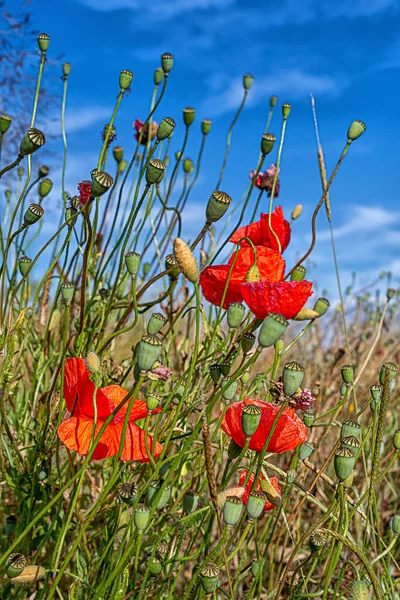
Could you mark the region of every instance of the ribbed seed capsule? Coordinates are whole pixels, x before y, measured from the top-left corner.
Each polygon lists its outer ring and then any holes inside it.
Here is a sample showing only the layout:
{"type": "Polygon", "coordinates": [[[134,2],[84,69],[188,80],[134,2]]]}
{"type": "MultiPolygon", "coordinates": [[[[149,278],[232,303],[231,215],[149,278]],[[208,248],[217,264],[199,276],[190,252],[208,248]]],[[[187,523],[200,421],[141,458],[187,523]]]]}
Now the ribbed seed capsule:
{"type": "Polygon", "coordinates": [[[289,397],[293,396],[301,385],[304,375],[304,368],[297,362],[293,361],[285,364],[282,375],[283,387],[284,394],[289,397]]]}
{"type": "Polygon", "coordinates": [[[233,329],[237,328],[243,320],[244,316],[246,310],[244,305],[238,302],[235,302],[230,305],[227,311],[227,322],[229,327],[233,329]]]}
{"type": "Polygon", "coordinates": [[[307,270],[302,265],[298,265],[291,275],[291,281],[301,281],[305,278],[307,270]]]}
{"type": "Polygon", "coordinates": [[[304,424],[308,427],[311,427],[313,424],[315,420],[315,416],[313,411],[310,409],[304,413],[303,420],[304,424]]]}
{"type": "Polygon", "coordinates": [[[153,313],[150,318],[147,324],[147,333],[150,335],[154,335],[158,333],[162,328],[166,322],[166,318],[160,313],[153,313]]]}
{"type": "Polygon", "coordinates": [[[262,135],[261,146],[261,153],[265,156],[269,154],[272,150],[276,141],[276,137],[272,134],[270,133],[266,133],[262,135]]]}
{"type": "Polygon", "coordinates": [[[176,124],[174,120],[175,119],[173,119],[169,117],[164,117],[160,123],[157,130],[157,139],[161,141],[169,137],[170,137],[174,130],[176,124]]]}
{"type": "Polygon", "coordinates": [[[184,123],[186,126],[190,126],[193,122],[195,118],[195,109],[191,107],[187,107],[183,109],[183,117],[184,123]]]}
{"type": "Polygon", "coordinates": [[[46,178],[40,181],[38,188],[39,196],[42,198],[46,197],[50,192],[53,186],[53,182],[50,179],[46,178]]]}
{"type": "Polygon", "coordinates": [[[41,52],[46,52],[48,48],[50,39],[49,35],[45,33],[42,33],[37,36],[37,40],[38,46],[41,52]]]}
{"type": "Polygon", "coordinates": [[[123,90],[127,90],[129,88],[133,78],[133,72],[127,69],[125,69],[120,72],[119,81],[120,88],[123,90]]]}
{"type": "Polygon", "coordinates": [[[203,119],[201,123],[201,131],[203,135],[207,135],[210,131],[211,130],[212,122],[211,120],[206,118],[207,119],[203,119]]]}
{"type": "Polygon", "coordinates": [[[21,142],[19,151],[20,155],[25,156],[32,154],[45,144],[46,139],[43,133],[39,130],[35,128],[31,128],[24,136],[21,142]]]}
{"type": "Polygon", "coordinates": [[[288,326],[288,322],[282,315],[275,313],[269,313],[262,323],[259,333],[258,338],[258,342],[261,347],[268,347],[274,345],[277,340],[282,337],[286,330],[288,326]]]}
{"type": "Polygon", "coordinates": [[[371,600],[371,595],[369,591],[368,586],[365,581],[357,580],[352,585],[350,589],[350,596],[351,600],[371,600]]]}
{"type": "Polygon", "coordinates": [[[184,493],[183,499],[183,509],[186,514],[190,514],[196,511],[199,505],[200,497],[196,490],[189,490],[184,493]]]}
{"type": "Polygon", "coordinates": [[[174,280],[178,278],[180,273],[180,270],[176,262],[175,258],[173,254],[170,254],[165,257],[165,268],[168,272],[169,271],[168,275],[171,280],[174,280]]]}
{"type": "Polygon", "coordinates": [[[100,197],[111,187],[113,183],[113,179],[107,172],[95,170],[97,171],[92,175],[91,194],[94,197],[100,197]]]}
{"type": "Polygon", "coordinates": [[[380,403],[383,389],[381,385],[371,385],[369,389],[370,393],[372,397],[375,401],[380,403]]]}
{"type": "Polygon", "coordinates": [[[225,363],[220,363],[219,366],[221,372],[224,377],[228,376],[229,372],[230,372],[231,364],[227,362],[223,362],[225,363]]]}
{"type": "Polygon", "coordinates": [[[390,362],[387,362],[382,364],[379,375],[380,384],[383,386],[385,382],[386,374],[387,372],[388,374],[388,379],[389,383],[393,380],[396,375],[398,368],[394,363],[390,362]]]}
{"type": "Polygon", "coordinates": [[[251,437],[257,430],[260,423],[262,411],[261,408],[253,404],[245,404],[242,409],[242,428],[243,432],[246,437],[251,437]]]}
{"type": "Polygon", "coordinates": [[[246,510],[248,518],[251,519],[259,518],[263,511],[266,501],[266,496],[263,492],[255,490],[255,491],[250,492],[246,506],[246,510]]]}
{"type": "Polygon", "coordinates": [[[242,350],[245,355],[249,353],[253,347],[255,343],[256,339],[253,333],[247,333],[243,335],[241,341],[242,350]]]}
{"type": "Polygon", "coordinates": [[[243,86],[245,90],[249,90],[250,89],[252,85],[254,80],[254,76],[251,74],[247,74],[243,75],[243,86]]]}
{"type": "Polygon", "coordinates": [[[211,378],[215,384],[218,383],[219,380],[221,376],[221,370],[219,365],[217,364],[212,364],[214,365],[210,365],[209,370],[211,378]]]}
{"type": "Polygon", "coordinates": [[[153,506],[156,502],[156,510],[162,510],[166,506],[170,498],[171,494],[171,487],[168,485],[164,488],[160,495],[160,490],[163,484],[163,480],[158,480],[151,483],[147,490],[147,502],[149,507],[153,506]]]}
{"type": "Polygon", "coordinates": [[[309,458],[313,452],[315,448],[313,443],[309,442],[304,442],[300,448],[299,455],[299,459],[303,461],[309,458]]]}
{"type": "Polygon", "coordinates": [[[360,444],[360,442],[357,437],[351,435],[343,438],[342,438],[341,442],[341,446],[349,448],[355,451],[359,448],[360,444]]]}
{"type": "Polygon", "coordinates": [[[224,216],[230,205],[232,200],[230,196],[224,192],[216,190],[214,190],[209,199],[207,204],[206,211],[206,218],[209,223],[213,223],[216,222],[224,216]]]}
{"type": "Polygon", "coordinates": [[[348,420],[343,422],[340,435],[342,440],[346,437],[351,436],[358,438],[360,437],[361,430],[361,426],[360,425],[357,421],[352,420],[348,420]]]}
{"type": "Polygon", "coordinates": [[[32,262],[32,259],[31,259],[26,256],[21,256],[18,260],[18,264],[20,272],[22,276],[25,276],[29,269],[32,262]]]}
{"type": "Polygon", "coordinates": [[[229,496],[226,500],[224,504],[223,511],[223,517],[225,525],[229,527],[236,525],[240,518],[242,513],[243,504],[241,499],[236,496],[229,496]]]}
{"type": "Polygon", "coordinates": [[[159,85],[161,84],[164,78],[164,72],[162,68],[160,67],[159,67],[155,69],[153,77],[154,85],[158,86],[159,85]]]}
{"type": "Polygon", "coordinates": [[[155,410],[161,405],[162,399],[159,395],[151,393],[146,396],[146,405],[149,411],[151,412],[155,410]]]}
{"type": "Polygon", "coordinates": [[[330,305],[330,302],[325,298],[319,298],[316,302],[313,308],[314,311],[320,316],[321,316],[326,313],[330,305]]]}
{"type": "Polygon", "coordinates": [[[71,63],[67,62],[66,62],[62,64],[62,70],[64,78],[67,78],[69,75],[71,71],[72,67],[71,63]]]}
{"type": "Polygon", "coordinates": [[[130,252],[125,255],[125,261],[126,267],[129,273],[132,277],[135,277],[139,271],[141,258],[140,254],[139,254],[135,252],[130,252]]]}
{"type": "Polygon", "coordinates": [[[204,590],[207,594],[213,593],[218,586],[219,582],[219,574],[220,570],[214,563],[210,563],[201,571],[200,576],[201,583],[204,590]]]}
{"type": "Polygon", "coordinates": [[[99,290],[99,294],[101,298],[104,302],[108,299],[110,291],[106,288],[102,288],[99,290]]]}
{"type": "Polygon", "coordinates": [[[6,114],[2,114],[0,117],[0,133],[2,134],[6,133],[10,126],[12,121],[12,117],[6,114]]]}
{"type": "Polygon", "coordinates": [[[18,553],[12,553],[8,558],[5,565],[5,570],[8,577],[11,578],[18,576],[23,570],[27,565],[27,560],[22,554],[18,553]]]}
{"type": "Polygon", "coordinates": [[[173,65],[173,55],[167,52],[161,55],[161,66],[164,72],[164,74],[168,74],[172,69],[173,65]]]}
{"type": "Polygon", "coordinates": [[[157,336],[153,335],[147,335],[142,337],[141,341],[139,342],[137,354],[137,363],[139,371],[147,371],[151,369],[156,361],[158,360],[162,350],[162,342],[157,336]]]}
{"type": "Polygon", "coordinates": [[[127,481],[122,483],[118,487],[118,493],[120,498],[125,504],[129,505],[133,504],[137,496],[137,491],[138,489],[136,483],[127,481]]]}
{"type": "Polygon", "coordinates": [[[344,383],[349,384],[353,383],[354,377],[354,368],[350,365],[346,365],[341,368],[341,372],[342,378],[344,383]]]}
{"type": "Polygon", "coordinates": [[[317,552],[325,545],[327,541],[327,537],[325,533],[321,530],[317,529],[312,532],[310,536],[309,541],[310,550],[313,552],[317,552]]]}
{"type": "Polygon", "coordinates": [[[355,461],[355,455],[354,451],[349,448],[341,447],[336,450],[334,458],[334,464],[335,472],[337,477],[340,481],[344,481],[348,478],[352,471],[354,467],[355,461]]]}
{"type": "Polygon", "coordinates": [[[40,580],[44,579],[46,571],[43,567],[34,565],[29,565],[23,569],[21,573],[16,577],[13,578],[9,581],[14,585],[21,586],[21,587],[30,585],[40,580]]]}
{"type": "Polygon", "coordinates": [[[69,282],[66,282],[62,284],[60,289],[62,298],[65,304],[69,305],[72,300],[74,293],[74,289],[75,289],[73,284],[69,282]]]}
{"type": "Polygon", "coordinates": [[[27,226],[34,224],[39,221],[44,214],[44,209],[38,204],[30,204],[24,215],[24,224],[27,226]]]}
{"type": "Polygon", "coordinates": [[[150,185],[160,182],[164,174],[166,166],[161,160],[157,159],[150,159],[146,169],[146,173],[145,175],[147,184],[150,185]]]}
{"type": "Polygon", "coordinates": [[[233,382],[229,376],[225,378],[224,378],[222,382],[222,395],[225,401],[232,401],[236,394],[237,388],[237,382],[235,379],[233,382]]]}
{"type": "Polygon", "coordinates": [[[366,128],[365,124],[361,121],[359,120],[355,120],[350,126],[347,133],[347,136],[349,140],[353,141],[357,139],[365,132],[366,128]]]}
{"type": "Polygon", "coordinates": [[[134,511],[133,516],[135,525],[139,533],[143,533],[147,527],[150,519],[150,510],[143,505],[139,505],[134,511]]]}

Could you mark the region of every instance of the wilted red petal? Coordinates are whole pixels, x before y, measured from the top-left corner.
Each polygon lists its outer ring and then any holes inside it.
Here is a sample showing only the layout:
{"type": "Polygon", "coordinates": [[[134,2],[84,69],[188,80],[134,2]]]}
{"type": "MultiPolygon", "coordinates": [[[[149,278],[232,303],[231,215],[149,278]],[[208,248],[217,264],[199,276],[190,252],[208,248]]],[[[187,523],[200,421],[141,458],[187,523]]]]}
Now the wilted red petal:
{"type": "Polygon", "coordinates": [[[79,183],[78,184],[79,196],[79,200],[80,204],[85,205],[89,200],[91,196],[91,181],[87,180],[85,180],[79,183]]]}
{"type": "MultiPolygon", "coordinates": [[[[248,500],[249,495],[253,485],[255,474],[252,472],[246,485],[245,492],[242,497],[243,504],[246,505],[248,500]]],[[[270,482],[279,495],[281,495],[281,489],[279,485],[277,477],[271,477],[270,482]]],[[[247,470],[243,470],[240,475],[239,480],[239,486],[243,486],[247,476],[248,472],[247,470]]],[[[257,481],[255,489],[259,492],[261,489],[260,480],[265,480],[264,476],[260,472],[259,480],[257,481]]],[[[267,500],[264,507],[263,511],[274,509],[275,507],[272,503],[267,500]]]]}
{"type": "Polygon", "coordinates": [[[253,314],[259,319],[263,319],[271,312],[282,314],[285,318],[290,319],[294,317],[303,307],[307,300],[312,295],[312,283],[304,280],[299,282],[291,281],[288,282],[284,281],[273,283],[266,281],[247,283],[242,284],[241,288],[243,300],[248,306],[253,314]]]}
{"type": "MultiPolygon", "coordinates": [[[[240,228],[232,235],[229,241],[236,243],[243,237],[248,237],[256,245],[261,245],[279,251],[278,244],[269,225],[269,214],[261,213],[260,220],[240,228]]],[[[291,231],[290,223],[284,219],[284,215],[282,207],[278,205],[271,214],[271,227],[276,234],[280,242],[282,252],[286,249],[290,241],[291,231]]],[[[242,246],[249,246],[248,242],[244,240],[241,243],[242,246]]]]}

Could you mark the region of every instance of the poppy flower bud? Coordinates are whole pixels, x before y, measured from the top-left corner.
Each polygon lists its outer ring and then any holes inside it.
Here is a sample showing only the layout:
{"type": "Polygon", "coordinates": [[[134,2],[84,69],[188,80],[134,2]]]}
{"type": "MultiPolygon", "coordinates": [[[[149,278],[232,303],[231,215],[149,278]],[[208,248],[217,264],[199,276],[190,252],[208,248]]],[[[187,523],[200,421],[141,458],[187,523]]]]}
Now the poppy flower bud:
{"type": "Polygon", "coordinates": [[[226,212],[227,211],[232,200],[230,196],[224,192],[216,190],[210,195],[206,209],[206,218],[209,223],[213,223],[216,222],[223,217],[226,212]]]}
{"type": "Polygon", "coordinates": [[[101,372],[101,364],[100,360],[98,356],[95,352],[89,352],[86,357],[85,362],[86,367],[90,374],[97,374],[101,372]]]}
{"type": "Polygon", "coordinates": [[[11,198],[12,194],[12,190],[10,189],[6,189],[5,191],[5,195],[7,202],[9,202],[11,198]]]}
{"type": "Polygon", "coordinates": [[[92,179],[91,189],[90,191],[91,195],[96,198],[101,196],[112,186],[113,182],[113,178],[107,173],[103,171],[97,171],[93,174],[92,179]]]}
{"type": "Polygon", "coordinates": [[[173,55],[167,52],[161,55],[161,66],[163,71],[165,75],[168,75],[171,70],[172,70],[173,64],[173,55]]]}
{"type": "Polygon", "coordinates": [[[245,311],[246,310],[244,305],[238,302],[237,302],[230,305],[227,312],[227,318],[228,326],[233,329],[237,328],[241,323],[244,317],[245,311]]]}
{"type": "Polygon", "coordinates": [[[350,594],[349,598],[353,600],[371,600],[371,595],[368,589],[367,583],[363,580],[357,580],[352,583],[350,590],[350,594]]]}
{"type": "Polygon", "coordinates": [[[15,516],[11,515],[7,517],[5,521],[5,525],[4,530],[5,528],[5,533],[7,536],[11,536],[15,532],[17,524],[17,520],[15,516]]]}
{"type": "Polygon", "coordinates": [[[153,313],[150,318],[147,324],[147,333],[150,335],[154,335],[158,333],[162,328],[166,322],[166,318],[160,313],[153,313]]]}
{"type": "Polygon", "coordinates": [[[318,552],[322,547],[326,545],[327,541],[327,537],[323,531],[319,529],[315,529],[311,534],[309,540],[309,545],[311,552],[318,552]]]}
{"type": "Polygon", "coordinates": [[[118,172],[121,174],[125,171],[128,165],[127,161],[123,160],[121,160],[118,164],[118,172]]]}
{"type": "Polygon", "coordinates": [[[299,459],[303,461],[309,458],[313,452],[315,447],[313,443],[305,442],[304,442],[301,447],[299,453],[299,459]]]}
{"type": "Polygon", "coordinates": [[[37,36],[37,40],[38,46],[41,52],[45,53],[47,50],[49,45],[50,37],[47,33],[42,33],[37,36]]]}
{"type": "Polygon", "coordinates": [[[141,535],[146,529],[149,523],[150,517],[150,510],[143,505],[138,505],[133,513],[134,521],[136,527],[138,531],[141,535]]]}
{"type": "Polygon", "coordinates": [[[151,369],[156,361],[158,360],[161,353],[162,347],[162,343],[160,339],[154,335],[146,335],[148,336],[143,336],[138,346],[137,357],[137,363],[139,370],[145,372],[151,369]]]}
{"type": "Polygon", "coordinates": [[[270,108],[274,108],[278,100],[278,97],[275,95],[271,95],[270,98],[269,104],[270,108]]]}
{"type": "Polygon", "coordinates": [[[38,581],[44,579],[46,572],[45,568],[35,565],[26,566],[18,576],[11,579],[11,583],[15,585],[23,587],[29,585],[38,581]]]}
{"type": "Polygon", "coordinates": [[[397,372],[398,368],[394,363],[390,362],[385,362],[381,367],[379,375],[380,384],[383,386],[385,382],[386,377],[386,373],[388,373],[388,379],[389,383],[393,380],[397,372]]]}
{"type": "Polygon", "coordinates": [[[219,365],[222,375],[225,377],[229,374],[231,366],[231,364],[227,362],[223,362],[225,363],[220,363],[219,365]]]}
{"type": "Polygon", "coordinates": [[[210,365],[209,370],[209,371],[211,378],[215,384],[219,382],[218,381],[221,376],[221,370],[219,365],[217,364],[210,365]]]}
{"type": "Polygon", "coordinates": [[[223,379],[222,384],[222,397],[227,401],[231,401],[235,397],[237,389],[237,380],[231,381],[231,377],[227,377],[223,379]]]}
{"type": "Polygon", "coordinates": [[[353,436],[359,439],[361,431],[361,427],[359,423],[356,421],[352,420],[348,420],[343,422],[340,435],[341,439],[342,439],[349,436],[353,436]]]}
{"type": "Polygon", "coordinates": [[[350,365],[346,365],[341,368],[341,372],[342,378],[344,383],[349,384],[351,384],[354,380],[354,368],[350,365]]]}
{"type": "Polygon", "coordinates": [[[249,269],[246,275],[246,282],[248,283],[259,282],[260,280],[260,272],[259,267],[255,264],[249,268],[249,269]]]}
{"type": "Polygon", "coordinates": [[[210,119],[203,119],[201,123],[201,131],[203,135],[207,135],[210,131],[211,130],[212,122],[210,119]]]}
{"type": "Polygon", "coordinates": [[[241,376],[240,379],[243,384],[245,384],[249,381],[250,377],[250,373],[249,371],[245,371],[241,376]]]}
{"type": "Polygon", "coordinates": [[[113,149],[113,155],[115,159],[118,163],[122,160],[124,151],[122,146],[115,146],[113,149]]]}
{"type": "Polygon", "coordinates": [[[11,578],[17,577],[23,570],[27,565],[27,559],[21,554],[16,552],[10,554],[5,564],[5,570],[8,577],[11,578]]]}
{"type": "Polygon", "coordinates": [[[159,576],[162,571],[163,567],[162,563],[159,558],[155,557],[150,560],[150,561],[148,565],[148,569],[151,576],[159,576]]]}
{"type": "Polygon", "coordinates": [[[311,410],[309,410],[304,413],[303,420],[304,424],[308,427],[311,427],[313,424],[315,420],[315,416],[313,411],[311,410]]]}
{"type": "Polygon", "coordinates": [[[326,313],[330,305],[330,302],[325,298],[319,298],[316,302],[313,308],[314,311],[318,313],[319,317],[326,313]]]}
{"type": "Polygon", "coordinates": [[[281,505],[281,496],[279,492],[275,488],[270,481],[266,480],[260,480],[260,486],[262,491],[265,495],[267,499],[273,506],[278,507],[281,505]]]}
{"type": "Polygon", "coordinates": [[[119,83],[121,90],[126,90],[129,88],[133,78],[133,72],[127,69],[125,69],[120,72],[119,83]]]}
{"type": "Polygon", "coordinates": [[[249,90],[250,89],[252,85],[254,80],[254,76],[251,74],[245,74],[243,77],[243,86],[245,90],[249,90]]]}
{"type": "Polygon", "coordinates": [[[164,117],[158,127],[157,132],[157,137],[160,141],[165,139],[169,137],[173,132],[176,124],[174,120],[175,119],[173,119],[169,117],[164,117]]]}
{"type": "Polygon", "coordinates": [[[63,62],[62,69],[63,75],[66,79],[68,77],[71,71],[72,66],[69,62],[65,62],[64,64],[63,62]]]}
{"type": "Polygon", "coordinates": [[[348,478],[352,471],[354,467],[355,461],[355,454],[353,450],[343,447],[341,447],[336,450],[334,458],[334,466],[336,475],[339,480],[343,482],[348,478]]]}
{"type": "Polygon", "coordinates": [[[151,507],[156,501],[156,510],[162,510],[166,506],[170,498],[171,494],[171,490],[170,486],[166,486],[163,490],[160,495],[159,491],[163,484],[163,480],[158,480],[151,483],[147,490],[147,504],[151,507]],[[158,499],[155,498],[158,496],[158,499]]]}
{"type": "Polygon", "coordinates": [[[39,195],[42,198],[46,197],[50,192],[53,186],[53,182],[49,179],[47,178],[45,179],[44,179],[40,182],[38,187],[39,195]]]}
{"type": "Polygon", "coordinates": [[[40,220],[44,213],[44,209],[38,204],[30,204],[24,215],[24,222],[25,226],[29,226],[35,223],[40,220]]]}
{"type": "Polygon", "coordinates": [[[396,451],[400,450],[400,430],[397,430],[394,435],[393,438],[393,445],[396,451]]]}
{"type": "Polygon", "coordinates": [[[39,130],[35,128],[31,128],[24,136],[20,144],[19,152],[21,156],[26,156],[32,154],[45,144],[46,139],[43,133],[39,130]]]}
{"type": "Polygon", "coordinates": [[[269,154],[272,150],[276,141],[276,137],[273,134],[269,133],[265,133],[267,134],[263,134],[261,142],[261,153],[265,156],[269,154]]]}
{"type": "Polygon", "coordinates": [[[170,254],[165,257],[165,269],[170,272],[168,274],[171,280],[173,280],[177,279],[180,273],[180,269],[177,265],[175,258],[173,254],[170,254]]]}
{"type": "Polygon", "coordinates": [[[157,183],[161,181],[165,171],[166,166],[161,160],[157,159],[150,159],[146,169],[146,173],[145,175],[147,184],[150,185],[157,183]]]}
{"type": "Polygon", "coordinates": [[[341,397],[345,397],[344,396],[346,393],[347,389],[347,385],[344,383],[342,383],[340,387],[340,393],[341,397]]]}
{"type": "Polygon", "coordinates": [[[65,304],[68,305],[70,304],[73,298],[74,292],[75,289],[73,284],[69,282],[66,282],[61,285],[60,289],[62,298],[65,304]]]}
{"type": "Polygon", "coordinates": [[[290,362],[285,364],[282,375],[283,385],[283,389],[285,396],[293,396],[300,386],[304,376],[304,368],[297,362],[290,362]]]}
{"type": "Polygon", "coordinates": [[[176,238],[173,245],[174,255],[176,262],[179,267],[181,272],[187,279],[193,283],[198,282],[199,274],[197,264],[192,252],[185,242],[179,238],[176,238]]]}
{"type": "Polygon", "coordinates": [[[350,448],[350,449],[355,451],[359,448],[360,444],[360,443],[357,437],[351,435],[341,438],[341,447],[350,448]]]}
{"type": "Polygon", "coordinates": [[[292,212],[291,217],[291,218],[293,221],[298,219],[301,215],[303,210],[303,206],[301,204],[297,204],[299,205],[296,205],[292,212]]]}
{"type": "Polygon", "coordinates": [[[249,353],[253,347],[255,343],[256,338],[255,338],[254,334],[250,333],[245,333],[247,334],[243,334],[241,341],[242,350],[245,355],[249,353]]]}
{"type": "Polygon", "coordinates": [[[161,397],[155,394],[149,394],[146,398],[146,403],[147,407],[150,412],[155,410],[161,403],[161,397]]]}
{"type": "Polygon", "coordinates": [[[395,295],[396,294],[396,290],[392,288],[389,288],[386,295],[388,300],[392,299],[395,295]]]}
{"type": "Polygon", "coordinates": [[[361,121],[359,120],[355,120],[350,126],[348,130],[347,135],[348,140],[353,141],[357,139],[363,134],[366,129],[366,128],[365,124],[361,121]]]}
{"type": "Polygon", "coordinates": [[[183,170],[185,173],[190,174],[193,172],[195,167],[194,166],[193,162],[190,158],[186,158],[183,162],[183,170]]]}
{"type": "Polygon", "coordinates": [[[286,103],[282,105],[282,114],[284,119],[286,119],[289,115],[291,111],[291,105],[287,103],[286,103]]]}
{"type": "Polygon", "coordinates": [[[260,517],[263,511],[266,502],[266,498],[265,494],[261,491],[254,491],[250,492],[246,506],[246,510],[248,518],[252,520],[260,517]]]}
{"type": "Polygon", "coordinates": [[[124,503],[128,505],[132,505],[137,497],[137,493],[138,489],[137,484],[133,482],[128,481],[121,483],[118,487],[118,494],[120,498],[124,503]]]}
{"type": "Polygon", "coordinates": [[[394,514],[391,519],[390,524],[392,530],[395,536],[399,536],[400,534],[400,514],[394,514]]]}
{"type": "Polygon", "coordinates": [[[174,156],[175,156],[176,161],[180,161],[180,160],[182,156],[182,152],[178,151],[176,151],[174,156]]]}
{"type": "Polygon", "coordinates": [[[293,272],[291,275],[291,281],[300,281],[304,280],[307,271],[306,268],[301,265],[299,265],[293,272]]]}
{"type": "Polygon", "coordinates": [[[198,507],[200,498],[199,494],[194,490],[187,490],[183,497],[183,510],[186,514],[190,514],[196,511],[198,507]]]}
{"type": "Polygon", "coordinates": [[[0,117],[0,133],[2,134],[6,133],[10,126],[12,121],[12,117],[6,114],[2,114],[0,117]]]}
{"type": "Polygon", "coordinates": [[[257,430],[261,420],[262,411],[260,407],[252,404],[245,404],[242,409],[242,428],[243,432],[246,437],[251,437],[257,430]]]}
{"type": "Polygon", "coordinates": [[[130,252],[125,255],[125,261],[126,267],[130,275],[134,278],[137,274],[139,270],[141,257],[138,253],[134,252],[130,252]]]}
{"type": "Polygon", "coordinates": [[[164,78],[164,72],[162,68],[160,67],[159,67],[155,69],[153,77],[154,85],[156,86],[160,85],[164,78]]]}
{"type": "Polygon", "coordinates": [[[18,178],[21,180],[24,174],[24,167],[20,166],[19,168],[18,166],[17,172],[18,178]]]}
{"type": "Polygon", "coordinates": [[[236,444],[233,439],[231,439],[228,448],[228,459],[231,461],[239,457],[240,453],[241,455],[242,448],[236,444]]]}
{"type": "Polygon", "coordinates": [[[228,496],[224,504],[223,509],[223,518],[224,522],[228,527],[232,527],[237,524],[241,516],[242,512],[243,505],[242,501],[239,497],[235,496],[228,496]]]}
{"type": "Polygon", "coordinates": [[[288,322],[282,315],[275,313],[269,313],[262,323],[259,333],[258,338],[258,342],[260,346],[264,348],[274,345],[277,340],[278,339],[283,336],[288,326],[288,322]]]}
{"type": "Polygon", "coordinates": [[[191,125],[193,122],[195,118],[195,109],[191,107],[187,107],[183,109],[183,117],[184,123],[187,127],[191,125]]]}
{"type": "Polygon", "coordinates": [[[21,256],[18,260],[19,271],[23,277],[26,275],[29,270],[32,260],[26,256],[21,256]]]}

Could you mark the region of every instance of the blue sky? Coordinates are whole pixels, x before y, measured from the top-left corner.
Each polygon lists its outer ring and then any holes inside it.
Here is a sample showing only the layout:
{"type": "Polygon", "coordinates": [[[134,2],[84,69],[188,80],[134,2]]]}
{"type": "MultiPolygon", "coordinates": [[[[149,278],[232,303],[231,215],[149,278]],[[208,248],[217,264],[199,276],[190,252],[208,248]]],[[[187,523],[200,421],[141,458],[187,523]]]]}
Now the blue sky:
{"type": "MultiPolygon", "coordinates": [[[[238,202],[248,183],[248,172],[255,167],[271,94],[292,105],[281,166],[281,194],[279,200],[287,215],[298,202],[304,205],[303,217],[294,225],[292,243],[285,255],[288,265],[309,246],[311,213],[321,194],[309,93],[315,95],[328,173],[332,170],[346,140],[347,127],[353,119],[361,119],[368,125],[365,135],[353,145],[331,191],[331,202],[343,285],[349,284],[352,270],[359,273],[360,283],[370,281],[383,269],[400,276],[400,220],[398,160],[399,121],[398,116],[400,49],[400,0],[284,0],[277,2],[242,0],[35,0],[30,4],[35,28],[52,36],[45,76],[58,75],[61,67],[50,59],[63,52],[63,59],[72,63],[67,110],[69,154],[67,188],[73,194],[76,182],[88,178],[89,170],[95,166],[100,146],[99,132],[111,114],[118,90],[118,71],[127,67],[135,73],[131,94],[124,99],[116,121],[118,140],[129,155],[133,148],[132,120],[146,116],[152,91],[153,70],[160,65],[160,54],[166,50],[174,54],[175,62],[165,97],[155,119],[171,115],[178,123],[173,142],[173,151],[180,147],[184,132],[181,109],[189,104],[198,110],[186,153],[195,161],[200,141],[200,120],[205,117],[213,119],[213,129],[208,139],[201,177],[193,193],[184,223],[184,234],[191,238],[199,227],[205,203],[216,182],[224,151],[227,128],[242,97],[242,73],[251,72],[255,78],[247,104],[233,133],[232,149],[222,188],[238,202]]],[[[326,218],[322,210],[318,222],[318,240],[312,262],[312,273],[321,288],[328,287],[333,298],[336,294],[326,218]]],[[[57,108],[48,121],[37,124],[44,129],[57,130],[57,108]]],[[[278,136],[282,120],[278,109],[269,129],[278,136]]],[[[59,165],[54,164],[53,176],[57,183],[59,165]]],[[[59,139],[50,142],[57,151],[59,139]]]]}

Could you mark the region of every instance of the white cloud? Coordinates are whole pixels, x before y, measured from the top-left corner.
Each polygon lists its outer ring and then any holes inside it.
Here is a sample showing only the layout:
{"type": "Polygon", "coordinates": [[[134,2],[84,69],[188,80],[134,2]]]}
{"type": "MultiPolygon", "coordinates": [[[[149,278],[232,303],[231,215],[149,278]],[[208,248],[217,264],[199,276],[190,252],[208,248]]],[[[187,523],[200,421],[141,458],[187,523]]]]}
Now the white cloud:
{"type": "MultiPolygon", "coordinates": [[[[67,108],[65,122],[65,126],[67,135],[84,129],[98,122],[102,121],[106,122],[110,117],[112,113],[112,108],[101,106],[87,106],[84,108],[67,108]]],[[[61,119],[59,115],[53,115],[46,119],[46,124],[43,129],[46,135],[61,135],[61,119]]]]}
{"type": "Polygon", "coordinates": [[[143,17],[148,19],[161,20],[167,18],[172,18],[180,14],[194,11],[212,9],[220,9],[225,8],[233,4],[236,0],[153,0],[149,2],[146,0],[81,0],[83,3],[92,8],[101,11],[106,11],[126,9],[130,9],[142,13],[143,17]]]}
{"type": "MultiPolygon", "coordinates": [[[[400,231],[395,231],[391,228],[395,225],[400,223],[400,211],[389,210],[380,206],[359,206],[349,207],[350,219],[341,226],[334,229],[334,233],[335,239],[357,235],[358,237],[362,234],[376,232],[378,237],[382,243],[388,243],[388,236],[390,236],[391,243],[398,245],[400,242],[400,231]],[[382,237],[382,227],[389,228],[382,237]]],[[[327,229],[316,234],[319,241],[330,240],[330,233],[327,229]]]]}

